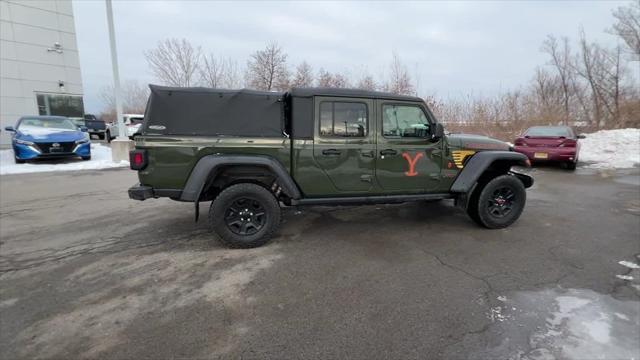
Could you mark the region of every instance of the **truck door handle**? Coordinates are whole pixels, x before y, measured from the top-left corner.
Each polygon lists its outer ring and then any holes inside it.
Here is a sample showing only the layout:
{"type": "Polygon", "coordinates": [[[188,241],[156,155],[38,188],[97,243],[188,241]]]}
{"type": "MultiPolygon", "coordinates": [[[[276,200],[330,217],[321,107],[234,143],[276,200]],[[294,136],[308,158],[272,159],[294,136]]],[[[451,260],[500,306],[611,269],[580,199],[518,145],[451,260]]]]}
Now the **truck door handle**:
{"type": "Polygon", "coordinates": [[[374,152],[372,151],[365,151],[361,152],[361,154],[363,157],[368,157],[373,158],[374,156],[374,152]]]}
{"type": "Polygon", "coordinates": [[[334,155],[340,155],[341,153],[342,152],[336,149],[325,149],[327,150],[323,150],[322,153],[324,155],[329,155],[327,156],[334,155]]]}
{"type": "Polygon", "coordinates": [[[392,149],[385,149],[380,151],[380,154],[384,156],[388,156],[397,155],[397,151],[392,149]]]}

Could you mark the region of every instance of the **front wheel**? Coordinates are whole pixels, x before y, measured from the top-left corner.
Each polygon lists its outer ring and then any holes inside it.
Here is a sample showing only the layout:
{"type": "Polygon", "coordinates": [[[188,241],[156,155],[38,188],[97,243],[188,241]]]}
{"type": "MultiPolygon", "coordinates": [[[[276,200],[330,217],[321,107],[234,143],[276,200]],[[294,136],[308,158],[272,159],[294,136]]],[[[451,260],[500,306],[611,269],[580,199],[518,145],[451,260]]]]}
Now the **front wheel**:
{"type": "Polygon", "coordinates": [[[91,160],[91,156],[89,155],[90,156],[84,156],[80,158],[84,161],[86,161],[91,160]]]}
{"type": "Polygon", "coordinates": [[[27,161],[19,159],[16,157],[14,157],[14,160],[16,164],[23,164],[27,161]]]}
{"type": "Polygon", "coordinates": [[[278,202],[271,192],[261,186],[250,183],[241,183],[229,187],[222,191],[211,204],[209,212],[209,222],[212,229],[219,236],[222,243],[233,248],[252,248],[261,246],[267,243],[280,226],[281,216],[281,210],[278,202]]]}
{"type": "Polygon", "coordinates": [[[520,216],[524,208],[526,200],[526,192],[523,183],[515,177],[510,175],[501,175],[491,180],[482,188],[477,196],[472,196],[472,201],[469,205],[468,213],[473,220],[484,227],[492,229],[503,228],[513,224],[520,216]]]}
{"type": "Polygon", "coordinates": [[[105,133],[105,137],[108,143],[110,143],[112,139],[110,131],[106,131],[105,133]]]}
{"type": "Polygon", "coordinates": [[[576,168],[577,162],[576,162],[571,161],[566,163],[566,166],[568,170],[575,170],[576,168]]]}

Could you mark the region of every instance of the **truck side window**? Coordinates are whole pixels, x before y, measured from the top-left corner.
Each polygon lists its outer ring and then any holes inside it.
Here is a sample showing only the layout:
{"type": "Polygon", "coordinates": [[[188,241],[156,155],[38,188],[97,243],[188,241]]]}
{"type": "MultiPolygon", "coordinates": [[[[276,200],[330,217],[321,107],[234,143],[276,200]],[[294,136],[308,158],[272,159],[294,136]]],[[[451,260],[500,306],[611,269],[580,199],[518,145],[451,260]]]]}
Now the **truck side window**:
{"type": "Polygon", "coordinates": [[[325,101],[320,104],[320,135],[331,137],[365,137],[367,134],[368,124],[367,107],[365,103],[330,101],[325,101]]]}
{"type": "Polygon", "coordinates": [[[388,137],[428,137],[430,125],[424,112],[420,107],[407,105],[383,105],[383,136],[388,137]]]}

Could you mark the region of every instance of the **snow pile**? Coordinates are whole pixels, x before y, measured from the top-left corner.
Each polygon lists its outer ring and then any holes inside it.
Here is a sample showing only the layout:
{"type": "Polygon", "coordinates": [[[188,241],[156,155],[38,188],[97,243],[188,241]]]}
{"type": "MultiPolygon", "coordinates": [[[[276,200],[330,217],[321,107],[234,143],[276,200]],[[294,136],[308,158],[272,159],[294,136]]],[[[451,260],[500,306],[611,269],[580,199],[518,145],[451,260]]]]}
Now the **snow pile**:
{"type": "Polygon", "coordinates": [[[586,139],[579,140],[581,144],[579,156],[579,160],[585,167],[594,168],[631,168],[636,166],[640,166],[640,129],[634,128],[626,128],[628,129],[603,130],[590,134],[586,134],[586,139]]]}
{"type": "Polygon", "coordinates": [[[100,144],[91,144],[91,150],[92,160],[84,161],[78,158],[43,160],[22,164],[15,164],[13,150],[0,150],[0,175],[41,172],[60,171],[89,170],[101,169],[128,166],[129,162],[125,161],[118,163],[113,162],[110,148],[100,144]]]}

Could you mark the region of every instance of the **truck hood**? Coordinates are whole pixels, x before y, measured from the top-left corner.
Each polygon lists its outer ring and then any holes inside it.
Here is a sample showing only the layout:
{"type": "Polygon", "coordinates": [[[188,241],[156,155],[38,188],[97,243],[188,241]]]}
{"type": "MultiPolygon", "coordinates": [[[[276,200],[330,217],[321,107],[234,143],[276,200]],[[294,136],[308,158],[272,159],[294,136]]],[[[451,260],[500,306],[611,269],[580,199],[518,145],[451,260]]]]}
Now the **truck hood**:
{"type": "Polygon", "coordinates": [[[507,151],[511,148],[508,143],[495,139],[480,135],[466,134],[451,134],[447,136],[448,143],[452,146],[464,149],[477,150],[498,150],[507,151]]]}

